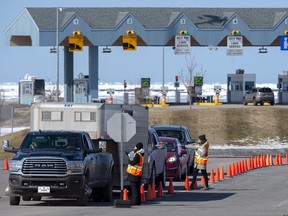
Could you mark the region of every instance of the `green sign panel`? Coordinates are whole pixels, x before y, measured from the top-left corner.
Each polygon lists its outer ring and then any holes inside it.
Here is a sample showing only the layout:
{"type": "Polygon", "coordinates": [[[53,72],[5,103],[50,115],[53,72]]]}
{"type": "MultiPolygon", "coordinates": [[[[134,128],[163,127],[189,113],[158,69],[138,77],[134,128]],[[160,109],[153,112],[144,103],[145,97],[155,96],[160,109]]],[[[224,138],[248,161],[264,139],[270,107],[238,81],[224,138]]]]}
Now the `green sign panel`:
{"type": "Polygon", "coordinates": [[[149,88],[150,86],[150,78],[141,78],[141,88],[149,88]]]}
{"type": "Polygon", "coordinates": [[[203,76],[195,76],[194,79],[194,86],[203,86],[203,76]]]}

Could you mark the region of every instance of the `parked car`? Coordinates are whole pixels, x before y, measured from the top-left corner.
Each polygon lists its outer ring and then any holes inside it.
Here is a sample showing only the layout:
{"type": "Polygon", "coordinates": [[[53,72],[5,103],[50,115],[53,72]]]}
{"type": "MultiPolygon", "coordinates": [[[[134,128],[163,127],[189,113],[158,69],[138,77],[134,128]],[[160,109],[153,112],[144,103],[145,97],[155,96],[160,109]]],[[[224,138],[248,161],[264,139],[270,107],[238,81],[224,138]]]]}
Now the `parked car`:
{"type": "Polygon", "coordinates": [[[164,137],[160,137],[160,141],[164,142],[166,146],[167,150],[166,159],[166,168],[167,178],[171,177],[177,180],[179,180],[183,179],[186,175],[188,170],[187,169],[187,152],[186,150],[182,148],[181,144],[177,138],[164,137]]]}
{"type": "MultiPolygon", "coordinates": [[[[182,125],[181,126],[171,125],[152,125],[154,126],[150,126],[155,129],[159,136],[160,137],[169,137],[176,138],[180,141],[182,148],[186,148],[184,146],[189,144],[190,145],[194,145],[195,143],[195,139],[191,137],[190,133],[187,127],[182,125]]],[[[194,150],[186,149],[187,153],[187,159],[188,173],[192,173],[193,172],[194,158],[194,150]]]]}
{"type": "Polygon", "coordinates": [[[251,90],[247,91],[245,95],[243,97],[243,105],[247,105],[249,103],[253,103],[255,107],[256,106],[259,104],[262,105],[266,102],[270,103],[270,105],[274,105],[275,104],[274,99],[274,94],[270,87],[263,87],[259,88],[259,87],[257,88],[252,88],[251,90]]]}

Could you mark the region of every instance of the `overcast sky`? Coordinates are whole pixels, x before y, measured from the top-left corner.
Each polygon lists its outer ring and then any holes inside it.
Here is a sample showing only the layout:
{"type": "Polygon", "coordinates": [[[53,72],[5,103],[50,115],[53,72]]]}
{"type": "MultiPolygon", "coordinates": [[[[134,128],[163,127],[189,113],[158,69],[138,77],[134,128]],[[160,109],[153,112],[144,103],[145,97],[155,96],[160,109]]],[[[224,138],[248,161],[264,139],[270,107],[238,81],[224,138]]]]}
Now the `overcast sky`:
{"type": "MultiPolygon", "coordinates": [[[[244,48],[244,56],[226,56],[226,47],[218,48],[218,50],[209,51],[207,47],[196,48],[192,46],[192,54],[199,65],[206,71],[205,78],[206,83],[227,83],[227,73],[235,73],[236,69],[241,68],[245,70],[245,73],[256,73],[256,77],[257,83],[276,83],[278,75],[288,70],[288,52],[280,51],[280,47],[268,47],[268,54],[258,54],[259,47],[249,48],[244,48]]],[[[0,15],[0,30],[2,34],[7,27],[13,22],[25,7],[255,7],[288,7],[288,0],[175,0],[65,0],[1,0],[0,15]]],[[[138,47],[136,52],[123,52],[121,47],[112,47],[112,52],[109,54],[102,54],[102,49],[99,49],[99,76],[100,82],[122,82],[126,78],[128,85],[140,83],[140,77],[150,77],[152,82],[163,82],[163,49],[152,47],[138,47]]],[[[47,81],[56,82],[56,54],[49,53],[51,47],[14,47],[4,46],[2,37],[1,36],[0,50],[1,72],[2,76],[0,82],[17,82],[27,74],[32,75],[47,81]]],[[[166,47],[164,51],[164,82],[173,82],[176,75],[182,70],[187,70],[185,59],[184,55],[174,55],[174,51],[170,47],[166,47]]],[[[88,55],[86,51],[79,53],[75,53],[74,78],[80,73],[88,74],[88,55]]],[[[63,83],[63,52],[60,52],[60,84],[63,83]]]]}

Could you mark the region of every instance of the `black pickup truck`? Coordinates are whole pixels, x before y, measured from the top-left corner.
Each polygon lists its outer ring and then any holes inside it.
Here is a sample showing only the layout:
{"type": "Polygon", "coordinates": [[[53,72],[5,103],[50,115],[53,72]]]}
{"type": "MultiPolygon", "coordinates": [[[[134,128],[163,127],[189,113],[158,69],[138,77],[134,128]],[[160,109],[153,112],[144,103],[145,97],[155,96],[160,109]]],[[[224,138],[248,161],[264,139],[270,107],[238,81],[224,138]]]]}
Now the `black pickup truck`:
{"type": "Polygon", "coordinates": [[[112,154],[100,150],[96,150],[88,133],[79,131],[75,132],[65,131],[32,131],[27,134],[19,148],[13,148],[9,147],[9,141],[3,140],[3,151],[17,153],[10,161],[9,168],[10,205],[19,205],[21,196],[24,201],[28,201],[33,200],[38,201],[45,196],[61,198],[76,198],[78,205],[86,205],[90,196],[95,201],[104,201],[108,202],[112,201],[113,188],[112,187],[112,176],[114,163],[112,154]]]}

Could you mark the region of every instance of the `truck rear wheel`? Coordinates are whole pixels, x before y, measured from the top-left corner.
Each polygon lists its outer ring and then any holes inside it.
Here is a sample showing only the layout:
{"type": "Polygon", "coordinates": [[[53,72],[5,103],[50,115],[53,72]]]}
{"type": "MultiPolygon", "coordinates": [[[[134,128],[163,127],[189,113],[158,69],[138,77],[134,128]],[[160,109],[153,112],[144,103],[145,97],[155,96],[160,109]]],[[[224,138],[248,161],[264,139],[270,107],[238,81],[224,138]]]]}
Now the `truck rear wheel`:
{"type": "Polygon", "coordinates": [[[20,203],[20,196],[18,196],[10,195],[10,197],[9,195],[10,205],[19,205],[20,203]]]}

